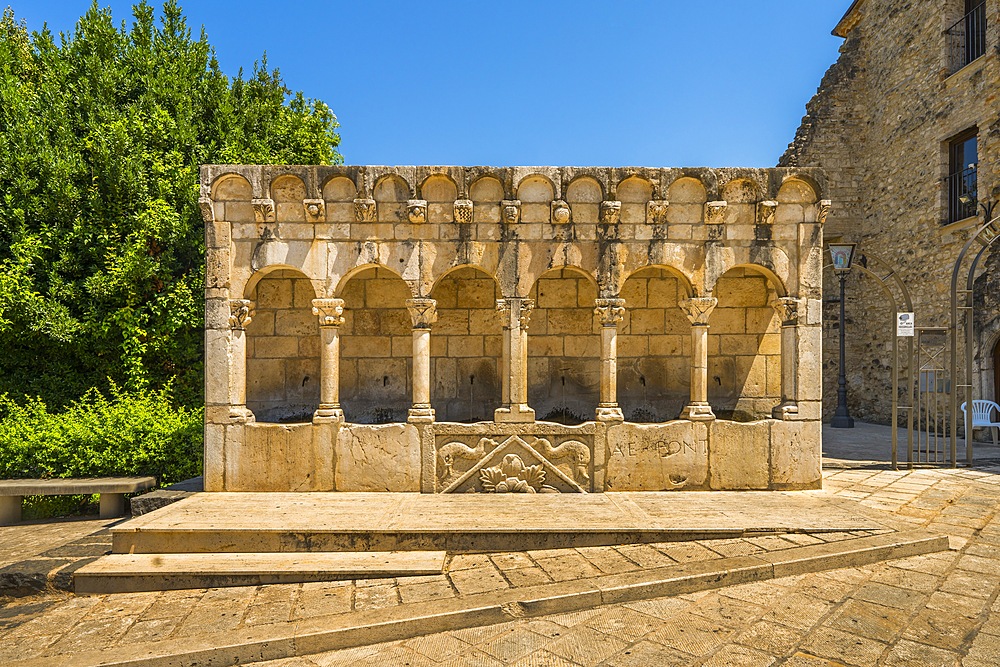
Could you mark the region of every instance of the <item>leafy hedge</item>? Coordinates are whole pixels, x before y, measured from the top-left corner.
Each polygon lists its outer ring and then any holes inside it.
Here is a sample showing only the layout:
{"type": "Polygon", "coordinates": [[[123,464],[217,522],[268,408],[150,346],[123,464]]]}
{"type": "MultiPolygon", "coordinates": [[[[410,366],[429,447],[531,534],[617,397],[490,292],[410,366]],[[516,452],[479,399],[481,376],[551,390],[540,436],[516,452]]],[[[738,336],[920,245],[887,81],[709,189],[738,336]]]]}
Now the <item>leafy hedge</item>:
{"type": "Polygon", "coordinates": [[[126,392],[113,385],[108,397],[93,389],[58,412],[51,412],[40,398],[16,402],[5,394],[0,396],[0,478],[49,478],[142,475],[155,475],[162,486],[202,474],[203,410],[178,407],[173,403],[169,388],[148,392],[126,392]]]}

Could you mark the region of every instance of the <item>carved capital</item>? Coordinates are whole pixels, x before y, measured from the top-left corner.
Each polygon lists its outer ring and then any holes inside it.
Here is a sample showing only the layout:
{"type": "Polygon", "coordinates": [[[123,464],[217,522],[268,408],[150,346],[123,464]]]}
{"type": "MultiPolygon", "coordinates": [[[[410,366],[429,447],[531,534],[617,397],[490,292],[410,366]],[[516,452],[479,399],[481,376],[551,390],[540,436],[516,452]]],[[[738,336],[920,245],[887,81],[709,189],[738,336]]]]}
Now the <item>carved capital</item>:
{"type": "Polygon", "coordinates": [[[503,200],[501,203],[501,215],[503,223],[510,225],[516,224],[520,221],[521,209],[521,200],[503,200]]]}
{"type": "Polygon", "coordinates": [[[714,201],[705,203],[705,224],[723,224],[725,221],[725,217],[728,206],[727,201],[714,201]]]}
{"type": "Polygon", "coordinates": [[[803,306],[803,301],[793,297],[781,297],[772,302],[771,305],[777,312],[781,321],[781,326],[786,327],[793,326],[797,326],[800,314],[800,310],[803,306]]]}
{"type": "Polygon", "coordinates": [[[418,329],[429,329],[433,323],[437,322],[436,300],[429,298],[414,298],[406,300],[405,304],[411,317],[413,328],[418,329]]]}
{"type": "Polygon", "coordinates": [[[652,200],[647,203],[646,214],[646,223],[652,225],[661,225],[667,223],[667,215],[669,204],[668,200],[652,200]]]}
{"type": "Polygon", "coordinates": [[[409,222],[413,224],[421,224],[427,222],[427,201],[420,199],[412,199],[407,201],[407,214],[409,222]]]}
{"type": "Polygon", "coordinates": [[[756,210],[756,223],[760,225],[773,225],[775,218],[775,214],[778,206],[778,202],[769,200],[767,201],[762,201],[757,203],[756,210]]]}
{"type": "Polygon", "coordinates": [[[621,214],[621,201],[613,200],[606,200],[601,202],[600,207],[600,223],[610,225],[616,225],[619,223],[621,214]]]}
{"type": "Polygon", "coordinates": [[[230,310],[229,325],[234,330],[245,330],[246,326],[252,321],[253,309],[253,304],[250,300],[240,299],[230,300],[230,310]]]}
{"type": "Polygon", "coordinates": [[[571,220],[571,209],[567,202],[563,200],[555,200],[551,202],[550,217],[551,224],[568,224],[571,220]]]}
{"type": "Polygon", "coordinates": [[[324,199],[306,199],[302,201],[307,222],[325,222],[326,218],[325,203],[324,199]]]}
{"type": "Polygon", "coordinates": [[[517,315],[517,323],[521,330],[527,330],[530,318],[530,312],[535,308],[535,303],[533,299],[523,298],[506,298],[496,300],[496,308],[501,313],[504,328],[513,328],[514,323],[512,317],[517,315]]]}
{"type": "Polygon", "coordinates": [[[209,224],[215,222],[214,208],[212,200],[206,196],[199,199],[199,207],[204,223],[209,224]]]}
{"type": "Polygon", "coordinates": [[[366,222],[371,223],[377,221],[377,206],[375,200],[367,198],[358,198],[354,200],[355,222],[366,222]]]}
{"type": "Polygon", "coordinates": [[[468,199],[459,199],[454,202],[454,219],[456,223],[460,223],[467,224],[473,222],[473,217],[474,205],[472,201],[468,199]]]}
{"type": "Polygon", "coordinates": [[[596,306],[594,311],[600,319],[602,326],[610,327],[614,327],[623,320],[625,312],[625,300],[620,298],[598,298],[595,302],[596,306]]]}
{"type": "Polygon", "coordinates": [[[312,313],[319,317],[319,327],[330,327],[337,328],[342,326],[345,320],[343,316],[345,304],[343,299],[335,298],[330,299],[316,299],[312,300],[312,313]]]}
{"type": "Polygon", "coordinates": [[[275,222],[275,205],[272,199],[255,199],[252,199],[252,205],[254,213],[256,223],[275,222]]]}
{"type": "Polygon", "coordinates": [[[832,206],[832,200],[821,200],[818,204],[817,217],[816,221],[820,224],[826,224],[828,214],[832,206]]]}
{"type": "Polygon", "coordinates": [[[719,301],[713,297],[691,297],[691,298],[680,300],[678,304],[693,326],[707,326],[709,317],[719,301]]]}

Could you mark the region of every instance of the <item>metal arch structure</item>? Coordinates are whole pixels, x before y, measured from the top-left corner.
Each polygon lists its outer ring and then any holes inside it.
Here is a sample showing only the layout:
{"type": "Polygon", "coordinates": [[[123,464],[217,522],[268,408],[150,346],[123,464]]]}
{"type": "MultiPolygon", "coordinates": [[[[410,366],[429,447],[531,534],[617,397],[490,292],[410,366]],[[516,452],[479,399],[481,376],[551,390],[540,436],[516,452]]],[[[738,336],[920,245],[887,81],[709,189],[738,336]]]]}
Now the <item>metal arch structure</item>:
{"type": "MultiPolygon", "coordinates": [[[[972,237],[965,243],[954,265],[951,284],[951,311],[950,316],[951,350],[950,359],[957,381],[958,357],[958,342],[960,330],[964,323],[965,343],[965,362],[963,366],[965,375],[961,384],[955,382],[951,397],[950,443],[953,468],[957,463],[957,434],[958,428],[957,415],[959,403],[959,390],[964,390],[966,403],[973,401],[973,351],[975,347],[974,308],[973,298],[975,274],[978,264],[986,252],[1000,236],[1000,215],[982,225],[972,237]],[[967,256],[976,243],[982,246],[976,253],[969,266],[964,289],[959,289],[959,277],[967,256]]],[[[970,467],[973,463],[972,410],[968,409],[964,414],[964,428],[966,447],[966,462],[970,467]]],[[[992,211],[991,207],[987,211],[987,218],[992,211]]]]}
{"type": "MultiPolygon", "coordinates": [[[[914,413],[913,408],[915,403],[914,384],[911,376],[908,386],[909,405],[899,406],[899,339],[895,334],[896,314],[901,301],[907,312],[913,312],[912,300],[905,283],[888,263],[876,255],[867,251],[859,244],[860,255],[852,267],[873,278],[888,297],[892,305],[892,319],[891,323],[893,368],[892,375],[892,446],[891,453],[893,470],[898,469],[898,426],[900,410],[906,410],[908,417],[908,440],[907,459],[909,467],[912,467],[914,413]],[[873,263],[887,272],[881,274],[868,266],[873,263]],[[895,285],[901,295],[898,300],[890,285],[895,285]]],[[[907,355],[909,372],[912,377],[913,338],[907,338],[907,355]]],[[[824,270],[832,268],[832,263],[824,265],[824,270]]]]}

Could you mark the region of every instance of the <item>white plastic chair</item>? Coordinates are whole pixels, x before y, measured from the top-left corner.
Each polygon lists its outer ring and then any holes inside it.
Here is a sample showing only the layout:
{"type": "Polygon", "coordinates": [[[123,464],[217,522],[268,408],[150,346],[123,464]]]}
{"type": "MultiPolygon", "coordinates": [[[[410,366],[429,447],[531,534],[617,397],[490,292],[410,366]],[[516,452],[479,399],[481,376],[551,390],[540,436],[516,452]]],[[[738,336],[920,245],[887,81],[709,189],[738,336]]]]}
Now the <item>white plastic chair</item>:
{"type": "MultiPolygon", "coordinates": [[[[998,432],[1000,432],[1000,421],[993,421],[992,415],[995,411],[998,420],[1000,420],[1000,406],[995,402],[987,400],[972,400],[973,408],[972,425],[973,429],[978,428],[988,428],[991,430],[994,446],[998,446],[998,432]]],[[[967,403],[963,403],[961,409],[965,415],[967,403]]]]}

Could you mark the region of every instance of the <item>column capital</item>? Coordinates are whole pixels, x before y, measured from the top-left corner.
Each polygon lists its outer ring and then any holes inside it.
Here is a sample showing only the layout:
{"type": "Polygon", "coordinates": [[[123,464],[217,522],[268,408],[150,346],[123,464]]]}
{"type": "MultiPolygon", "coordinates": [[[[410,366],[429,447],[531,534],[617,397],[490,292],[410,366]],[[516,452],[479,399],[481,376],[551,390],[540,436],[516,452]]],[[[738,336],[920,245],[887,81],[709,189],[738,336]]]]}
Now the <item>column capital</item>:
{"type": "Polygon", "coordinates": [[[595,300],[595,307],[594,312],[600,319],[602,326],[610,327],[614,327],[624,319],[626,301],[621,298],[599,298],[595,300]]]}
{"type": "Polygon", "coordinates": [[[319,317],[319,326],[337,328],[341,327],[344,323],[344,319],[343,314],[345,306],[345,300],[337,298],[330,299],[316,299],[312,300],[312,313],[319,317]]]}
{"type": "Polygon", "coordinates": [[[496,309],[501,313],[504,328],[513,328],[512,314],[518,316],[518,325],[521,330],[527,330],[530,318],[530,314],[536,305],[534,299],[519,297],[509,297],[496,300],[496,309]],[[515,312],[515,305],[517,308],[515,312]]]}
{"type": "Polygon", "coordinates": [[[803,302],[801,299],[794,297],[780,297],[771,302],[771,306],[776,310],[780,318],[782,327],[790,327],[797,326],[803,302]]]}
{"type": "Polygon", "coordinates": [[[692,297],[678,301],[678,305],[686,315],[693,326],[707,326],[710,315],[718,303],[718,299],[711,297],[692,297]]]}
{"type": "Polygon", "coordinates": [[[253,305],[252,301],[244,299],[231,299],[229,303],[230,305],[230,311],[229,324],[232,330],[236,330],[243,331],[252,320],[253,312],[253,305]]]}
{"type": "Polygon", "coordinates": [[[437,321],[436,300],[431,298],[422,298],[416,298],[406,299],[405,304],[411,317],[412,323],[414,329],[430,329],[432,324],[437,321]]]}

